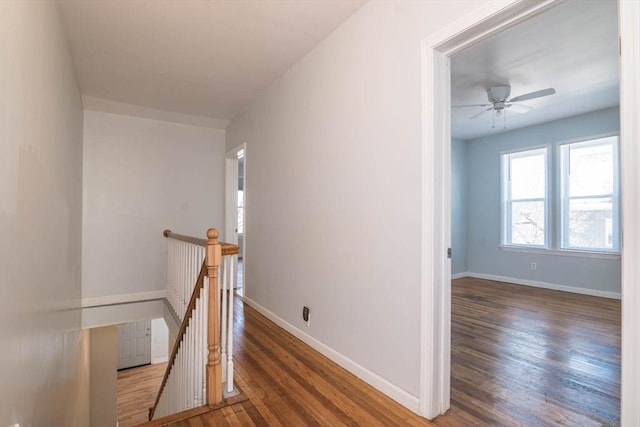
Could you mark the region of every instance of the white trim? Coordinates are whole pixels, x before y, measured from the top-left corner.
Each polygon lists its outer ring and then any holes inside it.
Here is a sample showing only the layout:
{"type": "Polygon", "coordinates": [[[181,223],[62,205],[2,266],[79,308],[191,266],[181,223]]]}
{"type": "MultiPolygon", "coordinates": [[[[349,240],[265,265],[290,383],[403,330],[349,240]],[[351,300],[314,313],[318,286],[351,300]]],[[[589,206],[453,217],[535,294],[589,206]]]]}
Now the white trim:
{"type": "Polygon", "coordinates": [[[225,158],[225,179],[224,196],[225,208],[224,225],[225,223],[224,237],[225,241],[233,244],[237,244],[237,234],[235,231],[237,228],[237,205],[238,171],[238,164],[237,153],[242,147],[238,147],[226,153],[225,158]]]}
{"type": "Polygon", "coordinates": [[[81,308],[81,328],[86,329],[98,327],[114,325],[158,318],[162,317],[165,304],[163,300],[157,299],[153,300],[139,301],[125,303],[81,308]]]}
{"type": "Polygon", "coordinates": [[[621,294],[618,292],[603,291],[585,288],[575,287],[550,283],[516,278],[512,277],[472,272],[465,272],[455,276],[469,277],[488,280],[508,283],[512,284],[553,290],[585,295],[594,296],[612,299],[621,299],[621,294]]]}
{"type": "Polygon", "coordinates": [[[640,362],[640,309],[640,289],[638,285],[640,281],[640,227],[638,221],[640,217],[640,170],[640,145],[638,141],[640,134],[640,82],[638,78],[640,69],[640,2],[619,0],[619,28],[621,40],[620,75],[620,102],[621,122],[620,145],[622,162],[621,169],[622,206],[621,210],[622,258],[622,324],[621,423],[623,427],[640,426],[640,362]]]}
{"type": "Polygon", "coordinates": [[[242,293],[246,293],[246,276],[244,273],[246,270],[246,231],[247,225],[246,221],[247,193],[247,144],[245,142],[229,150],[225,155],[225,182],[224,186],[225,192],[224,210],[225,238],[227,242],[238,244],[238,234],[236,231],[238,227],[237,220],[237,191],[239,174],[238,159],[238,152],[244,151],[243,183],[244,213],[241,252],[238,256],[242,258],[242,275],[243,279],[242,288],[242,293]]]}
{"type": "Polygon", "coordinates": [[[154,291],[150,291],[135,293],[111,295],[106,296],[82,298],[81,301],[81,307],[84,308],[104,306],[129,303],[162,299],[166,297],[166,290],[158,290],[154,291]]]}
{"type": "Polygon", "coordinates": [[[606,252],[600,252],[582,251],[574,250],[550,249],[524,246],[502,245],[498,246],[504,251],[526,253],[532,253],[544,255],[578,257],[600,259],[621,260],[621,254],[613,252],[610,253],[606,252]]]}
{"type": "Polygon", "coordinates": [[[244,296],[243,301],[270,320],[325,356],[345,369],[399,403],[411,410],[417,412],[419,404],[419,399],[359,364],[340,353],[308,334],[289,323],[252,300],[244,296]]]}
{"type": "Polygon", "coordinates": [[[469,277],[469,273],[467,272],[463,272],[459,273],[456,273],[451,275],[451,279],[453,280],[462,278],[467,277],[469,277]]]}
{"type": "Polygon", "coordinates": [[[551,157],[548,153],[552,150],[548,144],[543,146],[520,149],[516,151],[500,152],[501,174],[501,199],[500,203],[501,209],[501,224],[502,228],[501,239],[504,245],[513,245],[513,207],[514,203],[523,202],[543,202],[544,226],[543,244],[531,244],[522,246],[543,248],[549,246],[550,241],[550,237],[549,233],[551,221],[549,210],[551,196],[550,185],[550,167],[551,157]],[[543,156],[544,176],[545,183],[543,196],[520,199],[514,199],[512,193],[513,159],[538,156],[543,156]]]}

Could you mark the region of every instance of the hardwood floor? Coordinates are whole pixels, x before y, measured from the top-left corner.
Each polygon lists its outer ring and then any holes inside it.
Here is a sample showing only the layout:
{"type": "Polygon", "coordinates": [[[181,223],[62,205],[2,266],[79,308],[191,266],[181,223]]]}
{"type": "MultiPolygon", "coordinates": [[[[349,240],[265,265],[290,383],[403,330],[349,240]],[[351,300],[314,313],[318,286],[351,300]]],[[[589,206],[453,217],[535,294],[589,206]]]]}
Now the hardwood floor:
{"type": "Polygon", "coordinates": [[[418,417],[319,354],[248,307],[238,302],[235,329],[235,355],[236,381],[243,393],[234,403],[221,409],[158,425],[185,426],[243,425],[294,426],[316,425],[329,426],[431,426],[611,426],[619,424],[620,350],[620,302],[612,300],[474,279],[457,279],[452,285],[452,368],[451,411],[431,422],[418,417]]]}
{"type": "Polygon", "coordinates": [[[148,365],[119,371],[117,377],[117,416],[119,427],[131,427],[148,421],[148,409],[153,405],[163,377],[167,363],[160,363],[158,364],[148,365]]]}
{"type": "Polygon", "coordinates": [[[619,425],[620,387],[620,301],[469,278],[454,280],[452,290],[452,358],[451,405],[468,413],[480,423],[490,425],[517,425],[608,426],[619,425]]]}

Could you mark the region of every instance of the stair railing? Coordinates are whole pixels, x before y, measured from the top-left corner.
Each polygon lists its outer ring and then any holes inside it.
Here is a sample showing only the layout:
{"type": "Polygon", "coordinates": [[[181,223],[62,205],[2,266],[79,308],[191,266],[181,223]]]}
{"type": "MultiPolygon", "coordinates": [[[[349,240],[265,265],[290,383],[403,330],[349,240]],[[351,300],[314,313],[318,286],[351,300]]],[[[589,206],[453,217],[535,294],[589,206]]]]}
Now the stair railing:
{"type": "Polygon", "coordinates": [[[163,235],[168,238],[167,259],[167,301],[180,320],[181,324],[154,406],[149,410],[149,420],[156,419],[203,405],[215,405],[223,400],[223,382],[228,393],[233,392],[233,305],[238,246],[219,242],[217,229],[208,229],[206,240],[178,234],[165,230],[163,235]]]}

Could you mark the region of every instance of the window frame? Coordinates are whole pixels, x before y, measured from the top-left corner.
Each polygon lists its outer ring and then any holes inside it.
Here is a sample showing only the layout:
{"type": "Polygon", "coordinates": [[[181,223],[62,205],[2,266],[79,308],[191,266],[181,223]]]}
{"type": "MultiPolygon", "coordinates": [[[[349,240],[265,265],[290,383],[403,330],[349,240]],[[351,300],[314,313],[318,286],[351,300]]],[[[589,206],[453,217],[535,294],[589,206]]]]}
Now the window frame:
{"type": "Polygon", "coordinates": [[[558,169],[559,193],[557,198],[560,206],[557,219],[559,232],[558,247],[561,251],[610,254],[620,254],[621,247],[620,212],[620,139],[618,134],[594,137],[573,141],[567,141],[558,144],[558,169]],[[612,144],[613,168],[613,184],[611,193],[595,194],[584,196],[569,196],[570,174],[570,155],[566,154],[571,146],[595,146],[612,144]],[[612,248],[595,248],[570,246],[569,220],[570,210],[570,201],[580,199],[597,199],[600,198],[612,198],[612,233],[613,239],[612,248]]]}
{"type": "Polygon", "coordinates": [[[510,248],[535,249],[547,249],[551,240],[550,215],[551,210],[550,189],[550,149],[549,145],[542,145],[500,152],[501,166],[501,173],[500,177],[501,183],[501,240],[502,246],[510,248]],[[545,184],[544,197],[540,198],[518,199],[517,202],[538,201],[544,202],[544,233],[543,244],[527,244],[513,243],[512,228],[512,208],[514,200],[511,196],[511,160],[520,157],[528,157],[534,155],[534,153],[543,154],[545,170],[544,172],[545,184]]]}

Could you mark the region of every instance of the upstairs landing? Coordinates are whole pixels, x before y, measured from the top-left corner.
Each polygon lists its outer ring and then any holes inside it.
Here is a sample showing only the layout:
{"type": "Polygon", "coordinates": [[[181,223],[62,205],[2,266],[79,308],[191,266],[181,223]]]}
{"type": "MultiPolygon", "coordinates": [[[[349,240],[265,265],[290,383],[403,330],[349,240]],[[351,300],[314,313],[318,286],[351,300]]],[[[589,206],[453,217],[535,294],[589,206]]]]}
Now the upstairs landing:
{"type": "Polygon", "coordinates": [[[297,339],[237,299],[234,339],[235,380],[241,395],[228,399],[222,406],[210,409],[205,406],[141,425],[147,427],[172,426],[216,426],[220,425],[243,426],[297,426],[314,425],[337,426],[343,425],[390,426],[432,425],[387,397],[297,339]]]}

